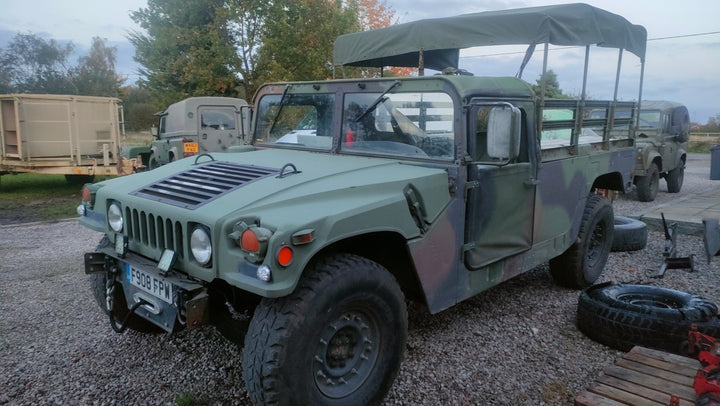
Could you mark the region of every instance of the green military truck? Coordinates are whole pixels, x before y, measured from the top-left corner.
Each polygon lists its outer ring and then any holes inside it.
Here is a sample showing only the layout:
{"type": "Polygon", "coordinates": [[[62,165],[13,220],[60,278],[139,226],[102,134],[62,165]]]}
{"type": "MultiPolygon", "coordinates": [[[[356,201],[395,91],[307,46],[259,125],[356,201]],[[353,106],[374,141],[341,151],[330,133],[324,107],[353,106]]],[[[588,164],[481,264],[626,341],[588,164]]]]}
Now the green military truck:
{"type": "Polygon", "coordinates": [[[665,179],[669,193],[679,193],[682,187],[687,154],[686,150],[689,133],[690,122],[687,108],[683,105],[675,102],[665,101],[651,101],[643,100],[638,118],[638,130],[636,142],[638,154],[634,174],[634,182],[637,188],[637,199],[644,202],[653,201],[658,193],[660,177],[665,179]]]}
{"type": "MultiPolygon", "coordinates": [[[[520,78],[459,76],[452,68],[443,75],[403,78],[344,79],[324,81],[268,84],[261,87],[254,98],[252,140],[236,152],[203,154],[173,162],[149,172],[85,186],[79,212],[81,225],[106,234],[95,251],[85,254],[85,272],[91,275],[93,295],[115,329],[159,327],[169,332],[201,325],[218,303],[238,307],[255,302],[254,311],[245,340],[242,364],[247,393],[255,404],[359,405],[379,403],[392,385],[403,357],[408,330],[406,299],[424,304],[431,313],[439,312],[549,260],[552,277],[560,284],[578,289],[594,283],[602,272],[612,244],[614,211],[603,190],[630,190],[636,150],[632,136],[634,102],[544,99],[520,78]],[[543,120],[543,111],[571,111],[570,119],[543,120]],[[582,119],[587,108],[608,113],[604,117],[582,119]]],[[[591,45],[597,43],[626,50],[644,60],[646,31],[622,18],[584,4],[502,11],[420,21],[337,38],[335,64],[377,66],[393,64],[434,69],[457,66],[459,51],[448,44],[464,35],[473,39],[459,44],[544,43],[591,45]],[[374,47],[376,34],[398,45],[392,52],[374,47]],[[432,33],[416,44],[409,44],[410,32],[432,33]],[[394,55],[413,56],[413,61],[393,61],[394,55]]]]}
{"type": "Polygon", "coordinates": [[[241,145],[247,142],[245,138],[249,131],[250,119],[250,108],[245,100],[236,98],[222,97],[191,97],[170,105],[167,109],[159,113],[159,126],[153,128],[153,134],[156,138],[152,143],[149,151],[142,151],[142,155],[146,157],[148,169],[153,169],[172,161],[204,152],[222,152],[235,145],[241,145]]]}

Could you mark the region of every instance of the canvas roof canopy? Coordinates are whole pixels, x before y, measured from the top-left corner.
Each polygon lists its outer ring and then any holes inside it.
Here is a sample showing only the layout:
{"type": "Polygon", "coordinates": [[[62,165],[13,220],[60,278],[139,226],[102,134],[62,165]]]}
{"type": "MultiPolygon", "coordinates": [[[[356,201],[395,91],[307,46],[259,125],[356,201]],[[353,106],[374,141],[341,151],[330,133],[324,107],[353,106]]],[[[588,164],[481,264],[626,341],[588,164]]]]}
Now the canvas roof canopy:
{"type": "Polygon", "coordinates": [[[410,67],[421,67],[440,70],[450,67],[458,68],[459,49],[479,46],[529,44],[528,53],[532,53],[535,45],[546,44],[569,46],[594,45],[623,49],[635,54],[644,63],[647,33],[644,27],[632,24],[620,16],[586,4],[578,3],[475,13],[443,18],[428,19],[390,26],[384,28],[342,35],[334,43],[334,64],[371,67],[397,66],[410,67]],[[422,56],[423,66],[419,66],[422,56]]]}

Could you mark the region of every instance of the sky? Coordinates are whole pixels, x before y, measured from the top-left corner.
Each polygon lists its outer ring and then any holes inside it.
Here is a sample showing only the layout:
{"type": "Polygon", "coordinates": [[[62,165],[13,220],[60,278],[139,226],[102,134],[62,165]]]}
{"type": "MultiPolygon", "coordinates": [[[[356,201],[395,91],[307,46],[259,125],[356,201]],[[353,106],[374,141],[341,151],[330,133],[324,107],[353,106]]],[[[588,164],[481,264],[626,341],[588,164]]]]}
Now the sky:
{"type": "MultiPolygon", "coordinates": [[[[684,103],[689,109],[692,121],[703,124],[720,113],[720,0],[585,0],[584,2],[622,16],[634,24],[642,25],[647,29],[648,39],[642,100],[669,100],[684,103]]],[[[134,49],[127,39],[128,33],[141,29],[129,18],[129,12],[145,7],[147,0],[0,0],[3,11],[0,15],[0,47],[4,47],[16,33],[31,33],[62,42],[71,41],[75,44],[77,57],[86,54],[94,36],[104,37],[109,45],[117,47],[117,71],[128,78],[129,84],[137,80],[137,64],[133,61],[134,49]]],[[[422,19],[485,11],[574,2],[559,0],[385,0],[386,5],[394,9],[397,21],[401,23],[422,19]]],[[[525,47],[485,47],[461,51],[460,67],[477,75],[490,76],[514,76],[518,69],[525,47]]],[[[587,91],[589,97],[597,99],[611,98],[617,65],[617,52],[593,47],[590,54],[590,67],[587,91]]],[[[580,94],[584,53],[578,49],[551,47],[548,66],[557,74],[561,89],[570,94],[580,94]]],[[[637,100],[640,68],[639,60],[630,53],[624,53],[619,93],[621,100],[637,100]]],[[[533,84],[541,72],[541,53],[539,47],[522,77],[533,84]]]]}

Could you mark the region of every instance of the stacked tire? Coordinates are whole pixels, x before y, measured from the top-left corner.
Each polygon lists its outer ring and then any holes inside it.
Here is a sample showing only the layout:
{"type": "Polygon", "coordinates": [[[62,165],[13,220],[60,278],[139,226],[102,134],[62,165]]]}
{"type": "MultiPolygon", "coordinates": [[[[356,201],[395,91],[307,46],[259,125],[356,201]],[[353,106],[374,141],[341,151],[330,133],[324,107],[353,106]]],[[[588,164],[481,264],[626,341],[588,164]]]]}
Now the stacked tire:
{"type": "Polygon", "coordinates": [[[614,252],[623,251],[633,251],[642,250],[647,245],[648,233],[647,226],[644,222],[627,217],[619,216],[614,216],[614,233],[612,246],[611,250],[614,252]]]}

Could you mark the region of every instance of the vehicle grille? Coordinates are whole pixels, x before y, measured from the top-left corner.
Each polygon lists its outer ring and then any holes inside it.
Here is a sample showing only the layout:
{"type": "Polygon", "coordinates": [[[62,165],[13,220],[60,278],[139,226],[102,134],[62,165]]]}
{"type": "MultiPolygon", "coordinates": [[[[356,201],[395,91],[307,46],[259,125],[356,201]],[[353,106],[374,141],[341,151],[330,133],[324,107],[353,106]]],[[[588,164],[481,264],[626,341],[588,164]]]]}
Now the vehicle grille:
{"type": "Polygon", "coordinates": [[[180,222],[158,216],[128,207],[125,208],[126,228],[129,242],[132,246],[131,249],[138,250],[148,256],[152,253],[160,253],[165,249],[170,249],[175,251],[180,259],[184,257],[184,247],[183,228],[180,222]],[[146,247],[150,250],[143,250],[140,246],[146,247]]]}
{"type": "Polygon", "coordinates": [[[144,187],[131,193],[133,195],[168,204],[193,210],[238,188],[263,178],[279,173],[278,169],[267,168],[249,165],[244,165],[227,162],[213,162],[165,178],[153,184],[144,187]]]}

